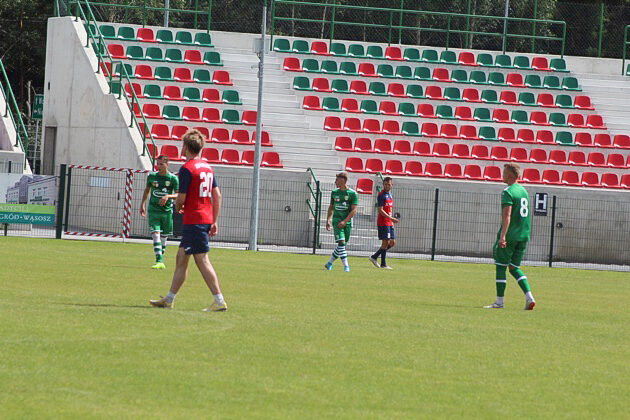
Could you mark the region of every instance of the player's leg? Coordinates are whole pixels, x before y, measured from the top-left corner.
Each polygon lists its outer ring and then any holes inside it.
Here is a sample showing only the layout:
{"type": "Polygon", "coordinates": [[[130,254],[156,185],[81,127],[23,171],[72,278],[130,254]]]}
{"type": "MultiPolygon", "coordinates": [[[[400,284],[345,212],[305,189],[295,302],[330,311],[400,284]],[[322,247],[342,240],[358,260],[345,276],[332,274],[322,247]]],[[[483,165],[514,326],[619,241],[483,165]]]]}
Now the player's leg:
{"type": "Polygon", "coordinates": [[[333,221],[333,231],[336,244],[335,248],[334,248],[329,261],[325,264],[325,268],[332,271],[332,267],[335,260],[340,257],[340,251],[339,242],[343,242],[345,247],[345,233],[343,229],[339,229],[333,221]]]}
{"type": "Polygon", "coordinates": [[[352,227],[347,225],[343,229],[345,241],[341,242],[338,242],[339,256],[341,260],[344,267],[344,272],[349,272],[350,270],[347,254],[346,245],[350,237],[352,227]]]}
{"type": "Polygon", "coordinates": [[[498,237],[493,247],[493,254],[495,262],[495,274],[496,296],[496,301],[493,303],[483,307],[489,309],[500,309],[504,307],[504,295],[507,283],[506,276],[507,267],[511,257],[512,251],[510,247],[501,248],[498,243],[498,237]]]}
{"type": "Polygon", "coordinates": [[[381,240],[381,244],[378,250],[369,258],[372,263],[376,268],[380,268],[382,266],[378,263],[378,259],[383,252],[387,250],[388,243],[389,239],[388,239],[386,230],[386,226],[377,226],[379,240],[381,240]]]}
{"type": "Polygon", "coordinates": [[[525,295],[526,302],[525,307],[526,310],[532,310],[536,303],[532,294],[531,289],[526,276],[520,268],[520,266],[526,247],[526,242],[519,242],[514,245],[514,251],[509,266],[510,274],[516,279],[519,286],[525,295]]]}
{"type": "Polygon", "coordinates": [[[207,253],[201,254],[194,254],[194,259],[197,266],[208,287],[213,295],[214,301],[212,305],[203,311],[223,311],[227,310],[227,305],[221,292],[217,275],[208,257],[207,253]]]}
{"type": "Polygon", "coordinates": [[[173,232],[173,216],[172,212],[170,212],[165,214],[162,223],[161,241],[162,247],[162,262],[164,261],[163,258],[165,254],[168,236],[172,236],[173,232]]]}
{"type": "MultiPolygon", "coordinates": [[[[186,255],[184,248],[185,247],[179,247],[176,259],[176,267],[174,272],[171,286],[167,295],[159,299],[149,301],[151,305],[156,307],[171,308],[175,299],[176,295],[186,279],[190,255],[186,255]]],[[[182,237],[182,242],[185,240],[182,237]]]]}
{"type": "Polygon", "coordinates": [[[392,269],[388,265],[386,261],[387,255],[387,251],[395,245],[395,235],[393,226],[387,226],[387,236],[388,238],[385,249],[381,252],[381,268],[388,269],[392,269]]]}
{"type": "Polygon", "coordinates": [[[152,268],[157,269],[164,268],[160,265],[162,265],[162,245],[160,236],[162,231],[161,223],[161,219],[160,215],[154,214],[153,212],[149,212],[148,217],[149,228],[151,232],[152,239],[155,258],[155,263],[152,268]]]}

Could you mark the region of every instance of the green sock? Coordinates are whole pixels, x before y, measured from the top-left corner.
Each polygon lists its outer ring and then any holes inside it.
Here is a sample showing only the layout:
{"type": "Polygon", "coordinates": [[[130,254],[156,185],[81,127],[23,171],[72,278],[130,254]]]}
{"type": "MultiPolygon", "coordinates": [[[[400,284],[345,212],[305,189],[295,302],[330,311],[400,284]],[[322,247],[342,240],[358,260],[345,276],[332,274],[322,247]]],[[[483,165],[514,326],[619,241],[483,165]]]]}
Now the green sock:
{"type": "Polygon", "coordinates": [[[517,280],[519,286],[522,290],[525,293],[530,292],[530,287],[528,283],[527,278],[524,274],[520,268],[517,268],[513,270],[510,270],[510,274],[517,280]]]}
{"type": "Polygon", "coordinates": [[[497,297],[504,297],[504,295],[507,283],[506,280],[506,267],[499,265],[495,265],[496,269],[496,283],[497,297]]]}

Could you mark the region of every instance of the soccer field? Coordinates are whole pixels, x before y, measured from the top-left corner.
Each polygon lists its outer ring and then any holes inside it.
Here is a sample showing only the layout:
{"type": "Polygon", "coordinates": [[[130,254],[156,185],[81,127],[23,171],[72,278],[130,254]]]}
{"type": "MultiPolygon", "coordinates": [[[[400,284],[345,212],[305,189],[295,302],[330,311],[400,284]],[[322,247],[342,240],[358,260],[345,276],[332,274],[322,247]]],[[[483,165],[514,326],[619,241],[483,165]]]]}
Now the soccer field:
{"type": "Polygon", "coordinates": [[[180,418],[392,418],[445,417],[484,418],[627,418],[630,389],[630,283],[628,273],[525,267],[537,304],[535,311],[523,311],[524,298],[514,279],[508,279],[505,310],[480,309],[494,300],[494,266],[390,259],[393,271],[378,270],[365,258],[353,257],[349,246],[351,273],[343,273],[339,261],[331,273],[322,267],[328,257],[212,249],[211,254],[230,310],[221,314],[200,312],[212,299],[194,264],[172,310],[149,308],[147,301],[168,291],[177,248],[168,246],[165,271],[150,270],[153,259],[151,245],[10,238],[0,237],[0,403],[3,418],[175,417],[180,418]]]}

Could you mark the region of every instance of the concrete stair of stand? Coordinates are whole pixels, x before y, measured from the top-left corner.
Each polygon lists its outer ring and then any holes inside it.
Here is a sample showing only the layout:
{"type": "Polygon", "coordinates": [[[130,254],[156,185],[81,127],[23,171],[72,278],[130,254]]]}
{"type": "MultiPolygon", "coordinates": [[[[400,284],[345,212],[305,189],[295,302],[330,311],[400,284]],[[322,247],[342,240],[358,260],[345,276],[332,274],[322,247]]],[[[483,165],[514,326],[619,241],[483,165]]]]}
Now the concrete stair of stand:
{"type": "Polygon", "coordinates": [[[593,74],[589,73],[571,74],[577,78],[583,91],[583,94],[589,96],[597,113],[602,116],[603,120],[611,134],[630,134],[630,120],[627,115],[630,115],[630,76],[593,74]]]}

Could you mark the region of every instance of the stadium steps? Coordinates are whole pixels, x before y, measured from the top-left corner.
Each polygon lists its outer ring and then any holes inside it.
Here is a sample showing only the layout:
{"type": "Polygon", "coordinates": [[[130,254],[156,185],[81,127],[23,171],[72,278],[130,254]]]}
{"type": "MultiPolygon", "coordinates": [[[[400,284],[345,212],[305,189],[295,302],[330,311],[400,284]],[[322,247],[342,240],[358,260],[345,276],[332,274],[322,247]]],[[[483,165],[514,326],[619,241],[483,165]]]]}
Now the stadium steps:
{"type": "Polygon", "coordinates": [[[585,73],[581,73],[575,75],[579,80],[583,90],[584,94],[590,96],[591,100],[597,111],[601,115],[609,130],[613,134],[626,134],[630,132],[630,123],[627,116],[630,112],[630,84],[625,76],[608,75],[585,73]]]}

